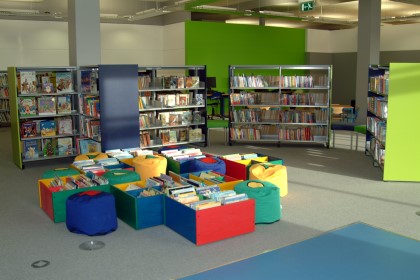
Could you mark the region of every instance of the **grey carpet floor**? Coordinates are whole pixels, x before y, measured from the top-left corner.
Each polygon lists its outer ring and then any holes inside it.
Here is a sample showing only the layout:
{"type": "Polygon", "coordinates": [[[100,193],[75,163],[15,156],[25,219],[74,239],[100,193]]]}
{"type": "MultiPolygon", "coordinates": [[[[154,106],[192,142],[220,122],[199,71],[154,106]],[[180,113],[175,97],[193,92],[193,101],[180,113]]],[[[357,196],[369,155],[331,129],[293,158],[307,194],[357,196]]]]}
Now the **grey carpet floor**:
{"type": "Polygon", "coordinates": [[[420,208],[420,183],[382,182],[382,173],[362,151],[345,148],[327,149],[321,146],[287,145],[283,146],[238,144],[231,146],[224,145],[223,130],[211,129],[211,144],[201,150],[211,153],[220,154],[251,151],[283,158],[288,171],[289,194],[282,199],[283,217],[281,221],[268,225],[257,225],[255,232],[202,246],[196,246],[164,225],[137,231],[120,221],[117,231],[104,236],[92,237],[70,233],[64,223],[54,224],[39,207],[37,180],[45,170],[69,165],[72,160],[43,161],[27,164],[23,170],[18,169],[11,160],[10,128],[0,128],[0,279],[126,279],[174,279],[279,248],[317,236],[325,232],[359,221],[415,239],[420,241],[420,216],[416,215],[420,208]],[[103,249],[95,251],[84,251],[79,249],[79,244],[90,240],[102,240],[106,245],[103,249]],[[34,268],[30,265],[37,260],[47,260],[51,264],[43,268],[34,268]]]}

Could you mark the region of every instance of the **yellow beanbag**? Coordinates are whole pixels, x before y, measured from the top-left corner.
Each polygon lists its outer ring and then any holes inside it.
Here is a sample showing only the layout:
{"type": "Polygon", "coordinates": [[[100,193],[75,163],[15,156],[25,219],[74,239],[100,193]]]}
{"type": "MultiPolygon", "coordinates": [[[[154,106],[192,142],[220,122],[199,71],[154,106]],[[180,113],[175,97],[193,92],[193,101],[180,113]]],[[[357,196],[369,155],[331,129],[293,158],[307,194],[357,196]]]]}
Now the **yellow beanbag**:
{"type": "Polygon", "coordinates": [[[259,164],[255,164],[250,167],[249,172],[249,180],[256,180],[267,181],[277,186],[280,190],[280,196],[283,197],[288,194],[288,188],[287,171],[286,166],[266,163],[261,163],[259,164]]]}
{"type": "Polygon", "coordinates": [[[97,160],[104,159],[108,158],[108,155],[105,153],[95,152],[97,153],[88,153],[79,155],[75,157],[74,161],[88,160],[90,159],[97,160]]]}
{"type": "Polygon", "coordinates": [[[142,181],[152,177],[156,176],[160,176],[160,174],[166,174],[167,163],[167,159],[164,157],[155,155],[153,156],[143,156],[135,157],[132,162],[134,164],[135,170],[140,176],[142,181]]]}

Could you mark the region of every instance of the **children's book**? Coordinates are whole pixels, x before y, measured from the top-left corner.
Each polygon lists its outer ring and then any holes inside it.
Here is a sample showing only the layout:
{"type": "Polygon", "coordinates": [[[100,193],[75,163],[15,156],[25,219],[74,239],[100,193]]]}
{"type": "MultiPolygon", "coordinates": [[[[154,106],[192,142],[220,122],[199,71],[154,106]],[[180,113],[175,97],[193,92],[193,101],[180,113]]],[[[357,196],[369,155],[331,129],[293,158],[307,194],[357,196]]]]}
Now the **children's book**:
{"type": "MultiPolygon", "coordinates": [[[[54,93],[54,87],[52,83],[48,82],[44,82],[43,84],[42,82],[42,93],[45,94],[49,94],[54,93]]],[[[47,77],[42,77],[45,78],[47,77]]]]}
{"type": "Polygon", "coordinates": [[[57,93],[69,92],[73,91],[73,84],[72,73],[70,72],[56,72],[56,85],[57,93]]]}
{"type": "Polygon", "coordinates": [[[169,130],[160,130],[160,132],[159,132],[162,143],[163,144],[169,144],[170,142],[170,137],[169,130]]]}
{"type": "Polygon", "coordinates": [[[85,93],[90,92],[91,90],[91,71],[81,71],[81,91],[85,93]]]}
{"type": "Polygon", "coordinates": [[[21,71],[20,74],[20,90],[21,94],[27,94],[36,93],[37,89],[36,72],[34,71],[21,71]]]}
{"type": "Polygon", "coordinates": [[[177,88],[185,88],[185,78],[183,77],[178,77],[177,84],[177,88]]]}
{"type": "Polygon", "coordinates": [[[179,132],[179,141],[187,141],[187,129],[180,129],[179,132]]]}
{"type": "Polygon", "coordinates": [[[55,97],[48,96],[38,97],[38,115],[55,115],[56,113],[56,101],[55,97]]]}
{"type": "Polygon", "coordinates": [[[21,137],[23,138],[36,137],[37,135],[36,122],[32,121],[26,121],[28,122],[23,122],[21,125],[21,137]]]}
{"type": "Polygon", "coordinates": [[[39,144],[38,140],[34,140],[36,139],[32,140],[27,140],[22,142],[23,148],[23,157],[26,159],[35,159],[39,157],[39,144]]]}
{"type": "Polygon", "coordinates": [[[185,87],[187,88],[191,88],[193,84],[192,78],[190,75],[189,77],[185,77],[185,87]]]}
{"type": "Polygon", "coordinates": [[[58,133],[59,135],[68,134],[72,134],[73,132],[73,122],[71,118],[61,118],[63,119],[58,119],[57,122],[58,133]]]}
{"type": "Polygon", "coordinates": [[[199,76],[193,76],[191,77],[192,81],[192,85],[191,88],[198,88],[200,83],[200,81],[199,76]]]}
{"type": "Polygon", "coordinates": [[[169,133],[169,143],[177,143],[177,134],[176,130],[170,130],[169,133]]]}
{"type": "Polygon", "coordinates": [[[56,124],[54,120],[44,120],[40,122],[40,129],[41,137],[46,137],[55,136],[56,134],[56,124]]]}
{"type": "Polygon", "coordinates": [[[58,155],[62,155],[60,156],[67,155],[72,155],[73,153],[73,142],[71,137],[66,137],[62,138],[58,138],[57,140],[58,146],[58,155]]]}
{"type": "Polygon", "coordinates": [[[101,152],[101,144],[91,139],[86,138],[84,139],[79,139],[78,147],[80,152],[78,153],[82,154],[98,152],[101,152]]]}
{"type": "Polygon", "coordinates": [[[58,96],[57,99],[57,113],[60,114],[70,114],[71,112],[71,97],[67,95],[65,96],[58,96]]]}
{"type": "Polygon", "coordinates": [[[56,139],[50,138],[45,138],[47,139],[42,139],[42,150],[44,157],[56,155],[57,147],[56,139]]]}
{"type": "Polygon", "coordinates": [[[19,103],[18,105],[21,118],[22,117],[35,116],[37,115],[37,111],[36,98],[34,97],[19,97],[19,103]]]}
{"type": "Polygon", "coordinates": [[[185,106],[189,105],[189,94],[179,94],[178,97],[178,105],[181,106],[185,106]]]}

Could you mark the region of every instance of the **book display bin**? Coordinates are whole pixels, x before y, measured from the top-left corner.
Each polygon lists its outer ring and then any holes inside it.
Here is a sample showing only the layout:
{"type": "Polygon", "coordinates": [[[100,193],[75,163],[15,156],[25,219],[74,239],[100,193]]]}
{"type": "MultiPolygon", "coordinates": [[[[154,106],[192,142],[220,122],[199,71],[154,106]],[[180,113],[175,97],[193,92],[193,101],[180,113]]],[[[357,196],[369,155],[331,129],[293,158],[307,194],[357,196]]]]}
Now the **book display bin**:
{"type": "Polygon", "coordinates": [[[262,154],[258,154],[258,157],[247,159],[235,161],[222,158],[225,162],[226,166],[226,174],[242,180],[249,180],[249,169],[253,164],[258,163],[266,163],[283,165],[284,163],[282,159],[262,154]]]}
{"type": "MultiPolygon", "coordinates": [[[[50,219],[56,223],[63,222],[66,220],[66,201],[68,197],[76,193],[82,192],[88,189],[84,188],[72,190],[59,191],[54,187],[50,187],[50,182],[54,179],[45,179],[43,180],[39,180],[38,183],[39,192],[40,206],[44,211],[50,218],[50,219]]],[[[99,191],[110,192],[110,185],[103,185],[99,186],[89,187],[88,191],[89,190],[94,190],[99,191]]],[[[60,177],[61,180],[65,181],[66,177],[60,177]]],[[[77,175],[72,177],[77,177],[77,175]]]]}
{"type": "MultiPolygon", "coordinates": [[[[219,186],[221,191],[229,190],[233,190],[236,184],[242,181],[242,180],[234,178],[230,176],[222,174],[213,171],[211,172],[219,175],[223,178],[224,182],[222,183],[218,183],[217,186],[219,186]]],[[[188,179],[192,179],[196,181],[202,182],[206,185],[208,186],[215,185],[215,183],[209,180],[204,179],[199,177],[201,170],[200,172],[196,172],[183,174],[179,174],[183,177],[188,179]]]]}
{"type": "Polygon", "coordinates": [[[166,196],[164,197],[165,205],[165,225],[192,242],[197,245],[201,245],[252,232],[255,230],[255,201],[251,199],[217,207],[210,208],[197,211],[166,196]]]}
{"type": "Polygon", "coordinates": [[[139,197],[139,195],[144,189],[145,185],[145,181],[136,181],[136,182],[112,185],[111,188],[111,192],[115,198],[117,214],[117,217],[135,229],[142,229],[163,224],[164,222],[164,210],[163,201],[164,194],[147,197],[139,197]],[[143,188],[141,189],[126,191],[126,189],[131,183],[143,188]]]}

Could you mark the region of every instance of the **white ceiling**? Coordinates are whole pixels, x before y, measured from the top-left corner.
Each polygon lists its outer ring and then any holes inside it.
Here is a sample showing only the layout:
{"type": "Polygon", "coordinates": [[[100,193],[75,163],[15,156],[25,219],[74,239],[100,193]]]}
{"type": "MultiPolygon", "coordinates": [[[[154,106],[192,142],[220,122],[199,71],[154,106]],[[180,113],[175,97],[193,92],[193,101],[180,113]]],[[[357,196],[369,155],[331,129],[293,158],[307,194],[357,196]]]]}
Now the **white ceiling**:
{"type": "MultiPolygon", "coordinates": [[[[191,20],[210,21],[218,21],[236,23],[259,24],[264,21],[265,25],[306,28],[327,29],[336,29],[351,28],[357,26],[358,10],[358,1],[340,0],[315,0],[315,7],[313,11],[300,13],[298,0],[197,0],[100,0],[101,22],[110,22],[134,24],[143,24],[148,20],[162,18],[169,14],[176,14],[181,12],[185,15],[184,11],[190,12],[191,20]],[[287,14],[275,15],[270,15],[261,11],[281,12],[287,14]],[[200,9],[200,5],[205,5],[204,9],[200,9]],[[220,10],[227,7],[228,11],[220,10]]],[[[0,19],[15,19],[67,21],[67,0],[0,0],[0,19]]],[[[383,24],[407,24],[420,22],[420,0],[382,0],[382,11],[381,15],[383,24]]],[[[155,20],[156,25],[161,21],[155,20]]]]}

